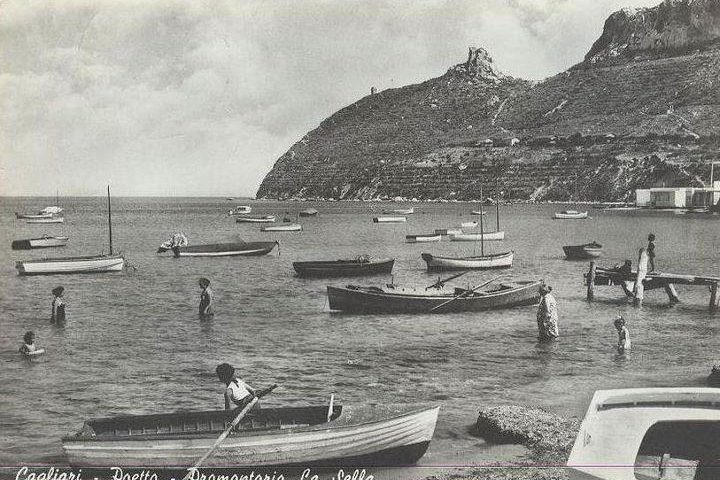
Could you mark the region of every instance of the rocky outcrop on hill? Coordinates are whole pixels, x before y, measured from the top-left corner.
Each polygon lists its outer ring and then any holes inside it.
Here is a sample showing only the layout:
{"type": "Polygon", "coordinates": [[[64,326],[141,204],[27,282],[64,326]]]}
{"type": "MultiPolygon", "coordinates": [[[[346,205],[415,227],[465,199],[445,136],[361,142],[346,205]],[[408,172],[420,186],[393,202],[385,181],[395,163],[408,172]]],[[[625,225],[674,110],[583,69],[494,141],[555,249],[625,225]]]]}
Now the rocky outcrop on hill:
{"type": "Polygon", "coordinates": [[[366,97],[332,115],[293,146],[276,163],[257,192],[257,197],[358,199],[387,198],[472,200],[479,198],[479,184],[499,185],[505,198],[540,200],[630,200],[634,189],[658,185],[702,185],[709,175],[709,161],[716,160],[720,144],[720,0],[668,0],[653,8],[613,13],[605,24],[605,29],[581,64],[537,84],[502,74],[484,48],[471,48],[466,62],[450,68],[445,75],[416,85],[383,91],[366,97]]]}

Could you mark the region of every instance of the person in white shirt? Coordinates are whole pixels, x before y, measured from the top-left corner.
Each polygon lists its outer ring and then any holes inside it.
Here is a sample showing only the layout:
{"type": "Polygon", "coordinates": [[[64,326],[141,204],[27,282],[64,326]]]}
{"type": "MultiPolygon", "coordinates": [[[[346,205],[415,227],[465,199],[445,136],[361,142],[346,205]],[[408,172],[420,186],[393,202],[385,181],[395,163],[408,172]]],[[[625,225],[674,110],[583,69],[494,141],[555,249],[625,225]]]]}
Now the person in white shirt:
{"type": "Polygon", "coordinates": [[[629,352],[631,348],[631,342],[629,332],[626,326],[626,321],[622,316],[618,315],[614,321],[614,325],[618,333],[618,340],[617,349],[619,354],[623,354],[629,352]]]}
{"type": "Polygon", "coordinates": [[[226,384],[226,389],[224,395],[226,410],[240,407],[241,408],[248,404],[256,395],[256,391],[236,376],[234,367],[226,362],[216,367],[216,373],[220,381],[226,384]]]}

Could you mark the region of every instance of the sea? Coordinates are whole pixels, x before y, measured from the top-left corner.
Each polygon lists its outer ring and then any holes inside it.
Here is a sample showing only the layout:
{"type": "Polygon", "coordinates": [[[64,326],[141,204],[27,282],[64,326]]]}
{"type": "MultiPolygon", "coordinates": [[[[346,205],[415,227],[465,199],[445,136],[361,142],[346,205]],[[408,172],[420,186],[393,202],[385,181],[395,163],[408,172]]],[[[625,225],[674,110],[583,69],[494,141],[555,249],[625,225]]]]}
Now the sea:
{"type": "MultiPolygon", "coordinates": [[[[720,217],[665,211],[610,211],[583,206],[518,204],[500,206],[500,228],[506,232],[505,242],[485,242],[484,252],[515,251],[512,269],[467,273],[453,283],[466,288],[502,275],[496,282],[544,278],[558,301],[560,339],[549,345],[538,343],[534,306],[476,313],[368,315],[329,312],[326,285],[430,285],[443,275],[427,273],[420,252],[461,256],[481,254],[479,242],[405,243],[405,235],[428,233],[480,218],[469,213],[480,208],[478,203],[417,203],[406,223],[376,224],[371,220],[385,209],[407,207],[409,203],[369,202],[290,202],[205,198],[112,198],[113,249],[124,254],[129,265],[124,273],[18,277],[14,262],[25,259],[108,253],[107,199],[101,197],[59,198],[65,213],[65,224],[31,225],[15,218],[14,212],[33,212],[56,202],[54,198],[0,198],[0,466],[65,465],[60,438],[80,429],[85,418],[222,408],[224,387],[213,373],[218,363],[231,362],[245,381],[258,389],[275,383],[280,387],[262,401],[267,406],[326,405],[333,394],[336,404],[417,404],[442,406],[431,447],[415,469],[375,473],[376,478],[416,478],[445,469],[494,464],[523,458],[524,448],[489,445],[471,433],[479,408],[509,404],[537,407],[565,416],[582,418],[594,390],[631,387],[701,386],[720,353],[720,314],[710,314],[708,288],[678,286],[681,303],[670,307],[664,290],[647,291],[643,307],[633,307],[618,287],[597,287],[594,302],[587,302],[583,276],[589,270],[589,261],[567,261],[561,246],[598,241],[605,249],[599,264],[609,266],[636,259],[650,232],[656,234],[657,271],[720,276],[720,217]],[[294,276],[292,261],[354,258],[360,255],[396,258],[392,275],[347,279],[305,279],[294,276]],[[262,257],[174,258],[171,253],[156,254],[159,244],[178,231],[186,235],[191,244],[244,241],[279,240],[280,248],[262,257]],[[239,204],[252,206],[253,213],[295,218],[300,209],[314,207],[319,216],[299,219],[303,232],[262,233],[256,224],[238,224],[226,211],[239,204]],[[44,235],[69,235],[67,247],[27,251],[11,251],[11,241],[44,235]],[[215,294],[215,316],[210,322],[198,319],[199,277],[208,277],[215,294]],[[64,285],[68,321],[63,327],[49,324],[53,287],[64,285]],[[26,330],[32,330],[47,353],[40,361],[28,362],[17,352],[26,330]],[[618,357],[613,319],[620,313],[626,318],[634,350],[628,355],[618,357]],[[553,220],[552,213],[569,208],[589,210],[591,218],[584,220],[553,220]]],[[[495,207],[486,207],[485,230],[496,229],[495,207]]]]}

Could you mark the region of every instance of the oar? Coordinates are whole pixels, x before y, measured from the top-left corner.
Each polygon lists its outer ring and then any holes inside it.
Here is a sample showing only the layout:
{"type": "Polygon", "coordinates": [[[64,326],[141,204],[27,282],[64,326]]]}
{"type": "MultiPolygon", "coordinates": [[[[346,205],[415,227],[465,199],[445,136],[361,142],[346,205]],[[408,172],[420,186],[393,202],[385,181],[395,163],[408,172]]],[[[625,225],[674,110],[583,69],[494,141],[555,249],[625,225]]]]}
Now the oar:
{"type": "Polygon", "coordinates": [[[458,274],[456,274],[445,279],[439,280],[435,283],[425,288],[427,289],[432,288],[442,285],[448,281],[452,280],[466,274],[470,272],[470,270],[466,270],[458,274]]]}
{"type": "Polygon", "coordinates": [[[465,291],[451,299],[443,303],[432,308],[429,312],[432,312],[452,302],[457,299],[470,294],[492,282],[503,276],[502,275],[498,275],[490,280],[467,291],[465,291]]]}
{"type": "Polygon", "coordinates": [[[192,474],[192,470],[199,468],[202,463],[213,454],[217,448],[225,439],[236,425],[241,421],[257,402],[259,399],[268,394],[278,386],[275,384],[257,393],[251,401],[241,410],[231,423],[221,434],[212,446],[191,468],[182,480],[189,480],[192,474]]]}

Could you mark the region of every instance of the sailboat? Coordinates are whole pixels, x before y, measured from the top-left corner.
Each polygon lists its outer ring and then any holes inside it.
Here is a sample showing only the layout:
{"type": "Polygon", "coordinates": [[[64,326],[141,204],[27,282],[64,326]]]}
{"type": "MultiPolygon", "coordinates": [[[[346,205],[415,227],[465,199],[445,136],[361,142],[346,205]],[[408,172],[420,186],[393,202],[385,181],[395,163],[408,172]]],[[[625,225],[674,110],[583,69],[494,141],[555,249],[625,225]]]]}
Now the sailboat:
{"type": "MultiPolygon", "coordinates": [[[[429,253],[422,253],[421,256],[426,263],[429,272],[436,271],[483,269],[508,268],[512,266],[514,255],[513,251],[485,255],[484,250],[484,245],[485,237],[489,235],[484,232],[483,219],[482,202],[480,205],[480,233],[476,234],[479,238],[481,247],[481,256],[455,257],[448,257],[436,256],[429,253]]],[[[500,231],[499,218],[499,199],[496,198],[496,231],[489,234],[498,236],[500,233],[504,238],[504,232],[500,231]]],[[[482,185],[479,192],[482,199],[482,185]]],[[[456,235],[450,237],[455,240],[456,235]]]]}
{"type": "Polygon", "coordinates": [[[110,188],[108,185],[107,190],[108,220],[109,230],[109,255],[84,256],[80,257],[62,257],[33,260],[21,261],[16,262],[16,267],[19,275],[34,275],[57,274],[84,273],[101,273],[117,271],[123,271],[125,264],[125,260],[122,254],[113,254],[111,210],[110,195],[110,188]]]}
{"type": "Polygon", "coordinates": [[[59,205],[58,193],[56,190],[56,201],[55,206],[49,206],[38,212],[33,214],[25,214],[16,212],[15,214],[17,219],[36,220],[42,220],[40,221],[29,221],[26,223],[62,223],[62,217],[63,209],[59,205]]]}

